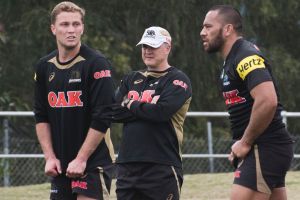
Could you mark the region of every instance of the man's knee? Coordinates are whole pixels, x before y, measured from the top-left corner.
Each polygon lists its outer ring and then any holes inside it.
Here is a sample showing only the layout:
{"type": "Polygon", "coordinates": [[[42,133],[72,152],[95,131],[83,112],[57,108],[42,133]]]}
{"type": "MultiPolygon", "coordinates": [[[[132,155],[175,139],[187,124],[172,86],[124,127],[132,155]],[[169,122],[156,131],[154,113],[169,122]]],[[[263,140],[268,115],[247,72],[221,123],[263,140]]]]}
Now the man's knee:
{"type": "Polygon", "coordinates": [[[272,194],[271,195],[270,200],[287,200],[287,196],[285,187],[280,187],[282,188],[275,188],[272,190],[272,194]]]}
{"type": "Polygon", "coordinates": [[[78,194],[77,196],[77,200],[98,200],[96,199],[85,196],[81,194],[78,194]]]}
{"type": "Polygon", "coordinates": [[[259,200],[269,200],[270,196],[269,194],[258,192],[249,188],[240,185],[234,184],[233,185],[231,191],[230,200],[242,200],[240,199],[247,200],[254,200],[252,199],[259,200]]]}

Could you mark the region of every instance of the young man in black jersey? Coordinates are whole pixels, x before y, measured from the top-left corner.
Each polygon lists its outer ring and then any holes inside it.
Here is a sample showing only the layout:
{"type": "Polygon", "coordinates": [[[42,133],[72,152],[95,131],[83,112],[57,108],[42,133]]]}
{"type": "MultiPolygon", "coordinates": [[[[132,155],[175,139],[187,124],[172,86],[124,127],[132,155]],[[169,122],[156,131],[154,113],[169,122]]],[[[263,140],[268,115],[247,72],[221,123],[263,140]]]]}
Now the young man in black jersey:
{"type": "Polygon", "coordinates": [[[163,28],[154,26],[146,29],[141,40],[137,45],[141,45],[142,57],[146,68],[142,70],[132,72],[125,76],[122,81],[117,94],[117,100],[120,106],[107,113],[111,114],[111,120],[125,123],[123,129],[123,133],[117,161],[117,198],[121,200],[164,200],[168,199],[177,200],[180,198],[180,193],[183,180],[181,150],[183,135],[183,124],[191,99],[192,92],[189,78],[183,72],[168,64],[168,57],[171,50],[171,37],[168,31],[163,28]]]}
{"type": "Polygon", "coordinates": [[[242,34],[242,18],[239,12],[231,6],[223,5],[219,5],[211,8],[206,15],[200,35],[203,42],[204,50],[210,53],[219,52],[224,60],[220,80],[223,96],[230,115],[231,127],[233,134],[234,143],[231,148],[231,153],[228,159],[233,163],[238,159],[235,174],[234,182],[231,192],[231,200],[265,200],[269,199],[274,200],[283,200],[287,199],[285,187],[285,179],[286,173],[290,166],[293,155],[292,140],[287,131],[281,117],[282,105],[280,104],[276,86],[272,74],[270,64],[255,45],[243,39],[242,34]]]}
{"type": "Polygon", "coordinates": [[[71,2],[61,2],[54,7],[51,14],[51,30],[56,39],[57,45],[57,49],[48,55],[40,59],[36,67],[35,82],[34,110],[36,122],[36,128],[37,136],[42,148],[46,160],[45,169],[45,173],[52,178],[50,199],[69,200],[76,200],[108,199],[111,184],[112,164],[114,160],[114,154],[109,132],[110,122],[103,120],[99,118],[99,112],[103,106],[113,103],[114,97],[114,91],[113,82],[111,76],[111,65],[102,54],[81,43],[81,37],[84,31],[84,18],[85,12],[83,9],[71,2]]]}

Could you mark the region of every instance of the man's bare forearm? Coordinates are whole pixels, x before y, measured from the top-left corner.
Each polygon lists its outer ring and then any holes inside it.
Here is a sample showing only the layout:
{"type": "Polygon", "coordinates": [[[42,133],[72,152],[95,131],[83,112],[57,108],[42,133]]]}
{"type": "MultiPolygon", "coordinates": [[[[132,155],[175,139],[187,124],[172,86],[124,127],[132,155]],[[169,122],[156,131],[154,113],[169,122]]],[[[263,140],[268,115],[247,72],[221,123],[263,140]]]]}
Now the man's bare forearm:
{"type": "Polygon", "coordinates": [[[46,160],[50,158],[56,158],[55,153],[54,153],[52,145],[51,132],[49,123],[39,123],[37,124],[36,125],[36,130],[37,136],[43,152],[46,160]]]}
{"type": "Polygon", "coordinates": [[[95,150],[102,140],[105,135],[105,134],[92,128],[89,129],[89,130],[86,138],[78,153],[76,158],[81,160],[83,161],[87,161],[90,156],[95,150]]]}
{"type": "Polygon", "coordinates": [[[272,82],[266,82],[257,86],[251,93],[254,99],[254,103],[252,109],[250,120],[248,125],[241,140],[246,143],[252,145],[257,137],[262,134],[267,127],[268,127],[272,120],[276,111],[277,105],[277,98],[274,87],[272,82]]]}

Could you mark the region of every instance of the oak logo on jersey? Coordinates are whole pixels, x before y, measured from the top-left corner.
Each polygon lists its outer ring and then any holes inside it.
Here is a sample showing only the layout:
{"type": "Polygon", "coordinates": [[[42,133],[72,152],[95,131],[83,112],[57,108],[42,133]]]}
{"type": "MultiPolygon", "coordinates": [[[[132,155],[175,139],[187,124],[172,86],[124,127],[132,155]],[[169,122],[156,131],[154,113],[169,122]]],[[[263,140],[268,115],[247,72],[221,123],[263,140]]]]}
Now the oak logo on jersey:
{"type": "Polygon", "coordinates": [[[179,86],[185,89],[185,91],[188,87],[188,85],[184,82],[180,80],[174,80],[173,83],[174,85],[179,86]]]}
{"type": "Polygon", "coordinates": [[[83,106],[83,102],[81,101],[80,96],[82,95],[82,91],[67,91],[66,95],[65,92],[58,92],[56,95],[56,93],[52,91],[48,93],[48,102],[50,106],[54,108],[67,107],[81,107],[83,106]]]}
{"type": "Polygon", "coordinates": [[[223,92],[223,96],[225,99],[225,103],[227,106],[231,106],[237,104],[246,102],[246,99],[243,97],[238,96],[239,92],[237,89],[234,90],[226,92],[223,92]]]}
{"type": "Polygon", "coordinates": [[[158,100],[160,96],[159,95],[152,97],[152,96],[155,92],[155,90],[146,90],[141,93],[141,96],[137,91],[133,90],[130,90],[132,91],[129,91],[127,96],[129,100],[130,99],[131,99],[135,101],[143,102],[147,103],[151,103],[155,104],[158,100]]]}
{"type": "Polygon", "coordinates": [[[241,79],[244,80],[249,73],[256,69],[261,68],[265,68],[264,59],[261,57],[257,55],[253,55],[245,58],[241,61],[240,60],[239,64],[238,64],[236,69],[241,79]]]}
{"type": "Polygon", "coordinates": [[[48,81],[49,80],[50,83],[54,78],[55,76],[55,72],[51,72],[53,73],[50,73],[49,77],[48,81]]]}
{"type": "Polygon", "coordinates": [[[109,70],[102,70],[98,72],[95,72],[94,75],[95,80],[96,79],[100,79],[106,77],[111,77],[111,71],[109,70]]]}

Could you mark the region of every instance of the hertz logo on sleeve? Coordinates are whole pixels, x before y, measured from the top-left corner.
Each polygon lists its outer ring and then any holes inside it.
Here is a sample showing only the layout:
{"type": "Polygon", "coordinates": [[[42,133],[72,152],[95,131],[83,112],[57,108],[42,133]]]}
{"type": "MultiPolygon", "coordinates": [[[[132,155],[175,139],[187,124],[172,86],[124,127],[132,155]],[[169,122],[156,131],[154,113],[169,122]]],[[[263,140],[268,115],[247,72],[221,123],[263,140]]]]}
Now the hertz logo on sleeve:
{"type": "Polygon", "coordinates": [[[261,57],[257,55],[251,55],[253,56],[249,56],[240,61],[236,69],[240,77],[244,80],[249,73],[254,70],[260,68],[265,68],[264,59],[261,57]]]}

